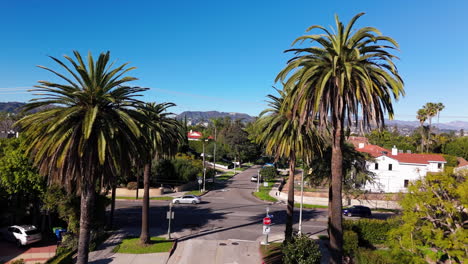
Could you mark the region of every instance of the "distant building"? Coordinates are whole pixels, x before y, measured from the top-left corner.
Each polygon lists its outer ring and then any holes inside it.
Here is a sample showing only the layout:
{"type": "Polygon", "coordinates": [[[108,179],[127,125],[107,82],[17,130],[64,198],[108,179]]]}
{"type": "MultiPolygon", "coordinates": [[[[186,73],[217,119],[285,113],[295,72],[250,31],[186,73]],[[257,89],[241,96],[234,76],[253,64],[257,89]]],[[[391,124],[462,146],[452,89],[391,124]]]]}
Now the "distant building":
{"type": "Polygon", "coordinates": [[[362,140],[356,143],[355,147],[358,151],[370,154],[375,160],[366,162],[367,169],[375,174],[375,182],[366,184],[365,189],[372,192],[380,192],[395,193],[400,191],[405,192],[410,182],[426,176],[428,172],[443,172],[446,161],[441,154],[415,154],[408,151],[404,154],[402,150],[398,150],[395,146],[390,150],[384,148],[379,146],[368,144],[362,140]]]}
{"type": "Polygon", "coordinates": [[[457,157],[458,165],[454,170],[455,174],[456,173],[463,170],[468,170],[468,160],[467,162],[464,158],[460,157],[457,157]]]}
{"type": "Polygon", "coordinates": [[[194,131],[190,130],[187,134],[188,140],[190,140],[199,141],[202,137],[203,136],[201,132],[194,131]]]}
{"type": "Polygon", "coordinates": [[[17,138],[19,135],[19,133],[15,131],[11,130],[9,131],[0,131],[0,138],[17,138]]]}

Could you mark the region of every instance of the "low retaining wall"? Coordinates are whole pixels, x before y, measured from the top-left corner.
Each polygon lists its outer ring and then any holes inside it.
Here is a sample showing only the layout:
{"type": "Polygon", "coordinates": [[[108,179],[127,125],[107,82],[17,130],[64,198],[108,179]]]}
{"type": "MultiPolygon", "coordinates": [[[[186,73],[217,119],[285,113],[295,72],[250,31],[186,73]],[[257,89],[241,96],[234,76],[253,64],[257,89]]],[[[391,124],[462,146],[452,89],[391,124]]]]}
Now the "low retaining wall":
{"type": "MultiPolygon", "coordinates": [[[[379,200],[359,199],[361,200],[355,199],[343,199],[342,202],[343,206],[358,205],[362,205],[367,206],[371,208],[376,208],[397,209],[401,209],[400,205],[395,201],[379,200]]],[[[326,194],[321,197],[315,197],[307,196],[305,192],[303,200],[305,204],[312,204],[319,205],[328,206],[328,197],[326,194]]],[[[278,191],[274,194],[281,200],[287,200],[287,193],[278,191]]],[[[294,198],[295,203],[300,203],[301,199],[301,196],[295,195],[294,198]]]]}
{"type": "MultiPolygon", "coordinates": [[[[134,190],[130,190],[126,188],[116,188],[116,196],[119,197],[136,197],[136,189],[134,190]]],[[[163,195],[163,189],[159,188],[150,188],[149,192],[149,196],[152,197],[160,196],[163,195]]],[[[139,190],[138,188],[138,194],[139,198],[143,197],[144,189],[140,188],[139,190]]]]}

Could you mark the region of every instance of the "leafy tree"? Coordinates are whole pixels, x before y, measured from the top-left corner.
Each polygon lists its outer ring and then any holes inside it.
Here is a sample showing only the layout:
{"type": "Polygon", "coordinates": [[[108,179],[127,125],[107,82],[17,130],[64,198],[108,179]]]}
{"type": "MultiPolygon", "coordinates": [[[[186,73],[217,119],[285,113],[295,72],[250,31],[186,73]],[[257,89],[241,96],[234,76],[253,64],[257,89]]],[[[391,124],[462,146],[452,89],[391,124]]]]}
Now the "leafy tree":
{"type": "Polygon", "coordinates": [[[342,225],[342,211],[343,147],[344,143],[345,119],[350,123],[353,119],[357,122],[360,113],[363,126],[368,127],[374,122],[378,125],[384,125],[384,113],[387,111],[391,120],[393,116],[392,95],[396,100],[404,93],[402,80],[393,61],[396,57],[389,52],[397,47],[397,43],[391,38],[383,35],[376,28],[368,27],[352,30],[355,22],[364,13],[360,13],[351,19],[350,23],[346,26],[335,16],[336,28],[333,32],[321,26],[312,26],[307,31],[318,29],[322,30],[324,34],[306,35],[298,38],[292,43],[310,41],[318,45],[310,47],[286,50],[295,54],[286,67],[278,74],[276,81],[284,82],[285,87],[288,91],[287,108],[297,110],[292,112],[295,118],[311,126],[318,120],[319,126],[323,129],[330,126],[332,137],[332,162],[331,181],[329,195],[329,228],[332,263],[342,263],[343,232],[342,225]]]}
{"type": "Polygon", "coordinates": [[[69,192],[78,191],[81,197],[80,212],[80,225],[77,264],[84,264],[88,262],[88,258],[92,213],[95,200],[97,179],[107,183],[115,180],[109,175],[119,175],[118,170],[129,168],[133,157],[140,153],[141,145],[137,143],[141,133],[139,124],[143,124],[145,120],[138,110],[142,102],[133,98],[147,89],[125,86],[129,82],[137,79],[132,77],[122,77],[133,68],[126,68],[127,63],[114,68],[114,64],[109,63],[111,53],[101,53],[96,62],[90,53],[85,62],[79,52],[74,51],[75,59],[64,56],[71,66],[56,58],[50,57],[61,66],[65,74],[42,66],[38,66],[56,75],[64,84],[40,81],[34,90],[38,92],[39,97],[33,100],[25,106],[25,110],[42,110],[20,119],[17,123],[24,131],[28,153],[33,159],[41,175],[47,175],[50,181],[66,187],[69,192]]]}
{"type": "Polygon", "coordinates": [[[437,174],[429,174],[423,179],[410,184],[408,191],[400,202],[403,209],[402,218],[403,224],[398,228],[391,231],[390,238],[394,248],[400,248],[416,256],[423,260],[427,257],[438,263],[447,263],[443,261],[447,259],[451,263],[463,263],[468,261],[468,249],[466,246],[468,243],[468,229],[465,228],[468,221],[468,188],[467,173],[457,176],[449,172],[437,174]]]}
{"type": "Polygon", "coordinates": [[[260,170],[260,174],[262,178],[266,181],[270,181],[274,180],[277,176],[277,173],[276,168],[272,166],[267,166],[269,167],[265,167],[260,170]]]}
{"type": "Polygon", "coordinates": [[[468,159],[468,137],[459,137],[448,143],[442,147],[442,152],[445,154],[449,154],[455,156],[463,157],[464,159],[468,159]]]}
{"type": "Polygon", "coordinates": [[[380,130],[373,130],[367,137],[370,143],[376,145],[389,149],[395,146],[399,149],[404,150],[410,150],[414,153],[416,150],[416,143],[413,137],[409,137],[403,136],[397,133],[386,130],[378,131],[380,130]]]}

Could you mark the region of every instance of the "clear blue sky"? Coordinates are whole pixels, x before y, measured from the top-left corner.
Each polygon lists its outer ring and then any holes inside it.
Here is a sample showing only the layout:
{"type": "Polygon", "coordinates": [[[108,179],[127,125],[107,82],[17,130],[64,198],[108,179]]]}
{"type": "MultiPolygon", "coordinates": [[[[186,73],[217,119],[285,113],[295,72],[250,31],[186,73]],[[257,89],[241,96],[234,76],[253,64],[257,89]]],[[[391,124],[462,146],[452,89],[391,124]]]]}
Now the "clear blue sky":
{"type": "Polygon", "coordinates": [[[0,24],[2,39],[0,43],[0,101],[26,101],[32,98],[25,89],[36,84],[38,80],[54,80],[51,74],[35,66],[40,65],[58,68],[47,56],[60,57],[75,50],[85,53],[90,51],[97,56],[99,52],[111,50],[111,56],[120,63],[129,62],[138,68],[130,74],[140,79],[133,84],[154,88],[145,94],[144,101],[170,101],[179,105],[172,110],[177,113],[187,110],[214,110],[230,112],[240,112],[256,115],[265,108],[265,96],[273,92],[274,78],[292,55],[282,53],[295,38],[304,34],[307,27],[316,24],[327,26],[334,25],[333,15],[338,14],[345,23],[358,12],[367,12],[356,25],[376,27],[399,42],[401,51],[397,54],[401,59],[397,64],[405,82],[406,96],[396,104],[396,119],[415,120],[415,111],[427,102],[443,102],[447,107],[441,114],[441,121],[463,120],[468,121],[468,57],[468,1],[406,1],[271,1],[119,1],[69,1],[30,0],[26,1],[0,1],[0,24]]]}

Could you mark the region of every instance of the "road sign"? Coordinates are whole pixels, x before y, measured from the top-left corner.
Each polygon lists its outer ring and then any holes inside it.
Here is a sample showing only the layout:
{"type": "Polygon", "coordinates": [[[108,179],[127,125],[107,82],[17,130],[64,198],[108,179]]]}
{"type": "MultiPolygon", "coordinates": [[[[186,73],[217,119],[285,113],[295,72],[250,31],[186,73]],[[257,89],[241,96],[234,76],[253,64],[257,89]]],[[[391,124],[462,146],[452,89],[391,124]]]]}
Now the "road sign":
{"type": "Polygon", "coordinates": [[[265,182],[263,183],[264,187],[268,187],[269,182],[268,184],[268,182],[265,182]]]}
{"type": "Polygon", "coordinates": [[[270,233],[270,226],[266,225],[264,225],[263,228],[263,234],[266,235],[270,233]]]}
{"type": "Polygon", "coordinates": [[[270,225],[271,223],[271,218],[267,217],[263,218],[263,224],[266,225],[270,225]]]}
{"type": "Polygon", "coordinates": [[[169,219],[174,219],[174,212],[172,211],[168,211],[166,216],[168,220],[169,219]]]}
{"type": "Polygon", "coordinates": [[[202,184],[203,181],[200,179],[198,181],[199,184],[202,184]]]}

